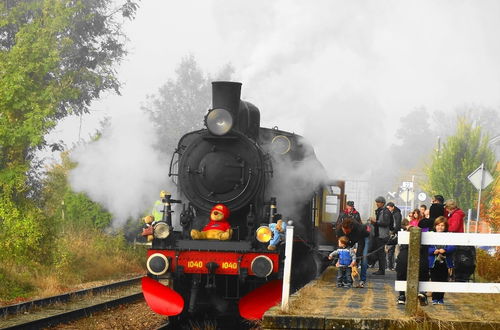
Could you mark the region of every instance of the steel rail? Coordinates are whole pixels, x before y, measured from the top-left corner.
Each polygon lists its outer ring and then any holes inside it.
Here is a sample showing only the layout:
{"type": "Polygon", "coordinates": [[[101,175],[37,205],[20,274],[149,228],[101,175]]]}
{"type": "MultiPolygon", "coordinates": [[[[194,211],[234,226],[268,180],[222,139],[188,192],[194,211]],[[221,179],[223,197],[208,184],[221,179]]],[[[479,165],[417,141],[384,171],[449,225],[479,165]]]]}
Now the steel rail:
{"type": "Polygon", "coordinates": [[[30,309],[36,307],[41,307],[52,304],[60,302],[66,302],[70,300],[75,297],[83,296],[89,294],[97,293],[117,288],[134,284],[139,283],[142,277],[142,276],[131,279],[120,281],[105,285],[92,288],[75,291],[60,295],[44,298],[34,300],[26,302],[0,307],[0,317],[4,317],[10,314],[24,313],[30,309]]]}
{"type": "Polygon", "coordinates": [[[137,293],[93,305],[57,314],[18,324],[4,328],[2,329],[38,329],[45,327],[52,326],[78,319],[80,318],[87,317],[93,313],[122,304],[131,303],[139,300],[143,298],[142,293],[137,293]]]}

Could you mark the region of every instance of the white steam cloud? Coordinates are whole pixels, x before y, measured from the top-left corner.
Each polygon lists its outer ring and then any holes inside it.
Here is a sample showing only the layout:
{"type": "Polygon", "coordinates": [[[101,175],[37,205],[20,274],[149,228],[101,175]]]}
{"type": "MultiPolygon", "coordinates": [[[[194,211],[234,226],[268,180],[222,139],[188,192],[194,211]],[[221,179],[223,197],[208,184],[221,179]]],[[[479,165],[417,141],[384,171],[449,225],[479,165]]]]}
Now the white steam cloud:
{"type": "Polygon", "coordinates": [[[497,91],[500,87],[500,67],[495,59],[500,55],[498,36],[500,5],[499,1],[388,1],[383,3],[366,1],[335,1],[321,0],[313,2],[281,0],[248,2],[228,0],[214,2],[214,13],[217,29],[227,47],[224,51],[235,66],[238,80],[243,82],[243,97],[261,108],[263,123],[268,126],[279,125],[280,129],[296,131],[311,141],[331,177],[349,179],[370,177],[371,171],[383,163],[391,144],[401,116],[420,106],[433,110],[451,111],[458,106],[469,103],[497,105],[500,101],[497,91]]]}
{"type": "Polygon", "coordinates": [[[159,198],[159,190],[169,190],[168,170],[169,158],[162,155],[154,147],[156,143],[155,128],[141,112],[114,118],[110,126],[105,128],[99,140],[81,146],[72,151],[71,158],[79,164],[70,174],[70,182],[74,190],[78,192],[85,192],[91,199],[100,203],[113,215],[113,227],[117,228],[123,225],[129,217],[138,217],[151,208],[155,200],[159,198]]]}

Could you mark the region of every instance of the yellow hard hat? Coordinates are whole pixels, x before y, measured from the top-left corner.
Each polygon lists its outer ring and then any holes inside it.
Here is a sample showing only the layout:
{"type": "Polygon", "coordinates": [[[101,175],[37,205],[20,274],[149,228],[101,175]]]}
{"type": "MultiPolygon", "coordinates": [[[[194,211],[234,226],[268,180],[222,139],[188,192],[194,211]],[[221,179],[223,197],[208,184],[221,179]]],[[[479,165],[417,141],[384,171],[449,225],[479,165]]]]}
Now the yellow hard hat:
{"type": "Polygon", "coordinates": [[[163,190],[160,192],[160,198],[163,198],[167,195],[169,195],[169,193],[163,190]]]}

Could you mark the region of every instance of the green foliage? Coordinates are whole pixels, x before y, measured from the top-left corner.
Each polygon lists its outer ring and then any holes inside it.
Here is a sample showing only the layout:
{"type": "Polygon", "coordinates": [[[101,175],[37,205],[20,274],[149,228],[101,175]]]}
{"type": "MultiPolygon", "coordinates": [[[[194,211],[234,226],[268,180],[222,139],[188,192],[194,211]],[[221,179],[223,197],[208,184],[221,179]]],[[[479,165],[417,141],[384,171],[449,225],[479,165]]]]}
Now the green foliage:
{"type": "MultiPolygon", "coordinates": [[[[26,283],[39,285],[39,278],[45,266],[48,272],[54,268],[71,274],[70,264],[82,268],[78,261],[86,259],[77,253],[91,248],[94,241],[90,238],[76,246],[80,251],[71,249],[73,242],[67,236],[69,224],[76,223],[83,229],[89,227],[94,230],[108,226],[111,216],[97,204],[90,201],[85,195],[72,192],[67,183],[67,170],[73,166],[67,159],[52,168],[47,177],[42,197],[31,192],[34,153],[46,146],[45,136],[63,118],[74,113],[79,114],[87,111],[91,101],[99,97],[102,92],[108,90],[118,91],[120,84],[117,79],[114,66],[125,54],[120,16],[132,18],[138,6],[133,0],[114,1],[110,0],[11,0],[0,2],[0,257],[2,267],[8,263],[19,270],[13,275],[0,270],[0,295],[5,297],[5,292],[11,292],[13,296],[21,296],[30,290],[26,283]]],[[[120,239],[110,238],[103,237],[96,251],[89,260],[101,260],[105,246],[121,246],[117,254],[123,254],[124,249],[120,239]]],[[[72,239],[78,238],[78,233],[72,231],[72,239]]]]}
{"type": "Polygon", "coordinates": [[[10,300],[15,298],[26,297],[33,293],[34,288],[30,283],[19,277],[12,274],[5,269],[0,268],[0,300],[10,300]]]}
{"type": "Polygon", "coordinates": [[[205,76],[197,64],[195,59],[192,55],[183,58],[180,64],[176,70],[177,75],[176,79],[169,79],[159,90],[157,95],[148,96],[148,104],[142,108],[150,117],[157,127],[157,132],[160,138],[161,143],[159,147],[163,153],[170,154],[173,152],[177,142],[182,135],[189,131],[201,129],[203,125],[203,118],[210,106],[211,98],[211,82],[214,80],[229,80],[234,70],[230,65],[226,65],[215,77],[205,76]]]}
{"type": "Polygon", "coordinates": [[[103,229],[107,227],[111,222],[112,217],[110,213],[106,211],[98,204],[89,199],[87,195],[83,193],[76,193],[69,190],[64,197],[65,218],[66,216],[67,221],[71,221],[83,226],[88,227],[94,226],[96,228],[103,229]]]}
{"type": "Polygon", "coordinates": [[[42,253],[41,246],[41,241],[44,235],[44,229],[40,222],[43,217],[42,213],[38,210],[30,205],[22,206],[24,205],[16,205],[10,198],[9,190],[5,189],[0,195],[0,232],[0,259],[5,260],[12,260],[17,259],[20,263],[41,257],[42,253]]]}
{"type": "Polygon", "coordinates": [[[432,156],[432,161],[425,171],[428,177],[428,182],[424,184],[424,188],[432,194],[440,194],[447,198],[452,198],[457,200],[459,207],[463,209],[474,208],[474,202],[477,201],[477,191],[467,178],[470,173],[483,163],[485,164],[485,168],[491,171],[494,167],[494,155],[492,151],[488,146],[488,136],[482,136],[480,126],[475,127],[465,119],[463,118],[459,120],[457,130],[455,135],[449,137],[440,150],[436,150],[432,156]]]}
{"type": "Polygon", "coordinates": [[[99,204],[93,201],[85,193],[77,193],[72,190],[68,182],[68,172],[77,165],[69,159],[67,151],[61,154],[62,163],[53,165],[49,168],[45,182],[45,189],[43,194],[45,201],[45,212],[51,217],[53,226],[65,226],[70,224],[86,228],[104,229],[110,225],[113,216],[108,212],[99,204]]]}
{"type": "MultiPolygon", "coordinates": [[[[127,17],[133,16],[137,6],[132,0],[117,8],[112,8],[113,0],[12,0],[0,2],[0,220],[0,255],[19,258],[32,257],[38,257],[43,246],[50,242],[52,223],[42,214],[30,195],[30,189],[33,185],[29,180],[34,152],[46,145],[45,136],[61,119],[71,113],[80,113],[86,111],[91,101],[99,96],[102,91],[112,89],[118,91],[119,84],[112,66],[124,56],[123,35],[120,31],[121,24],[116,21],[117,12],[127,17]]],[[[96,218],[92,209],[95,222],[102,226],[107,219],[96,218]]]]}

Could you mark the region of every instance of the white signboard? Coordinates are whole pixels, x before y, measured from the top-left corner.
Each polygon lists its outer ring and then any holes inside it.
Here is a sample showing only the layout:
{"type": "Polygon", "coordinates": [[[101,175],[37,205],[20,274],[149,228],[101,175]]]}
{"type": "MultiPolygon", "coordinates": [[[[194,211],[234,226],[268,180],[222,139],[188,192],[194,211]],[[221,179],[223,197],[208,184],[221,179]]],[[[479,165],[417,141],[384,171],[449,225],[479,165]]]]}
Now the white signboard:
{"type": "Polygon", "coordinates": [[[482,190],[486,188],[492,181],[493,183],[493,178],[491,174],[487,170],[483,168],[483,164],[474,171],[468,176],[468,178],[475,187],[478,190],[482,190]]]}
{"type": "Polygon", "coordinates": [[[410,182],[403,182],[401,188],[404,189],[413,189],[413,182],[409,181],[410,182]]]}

